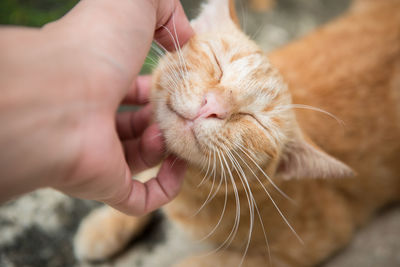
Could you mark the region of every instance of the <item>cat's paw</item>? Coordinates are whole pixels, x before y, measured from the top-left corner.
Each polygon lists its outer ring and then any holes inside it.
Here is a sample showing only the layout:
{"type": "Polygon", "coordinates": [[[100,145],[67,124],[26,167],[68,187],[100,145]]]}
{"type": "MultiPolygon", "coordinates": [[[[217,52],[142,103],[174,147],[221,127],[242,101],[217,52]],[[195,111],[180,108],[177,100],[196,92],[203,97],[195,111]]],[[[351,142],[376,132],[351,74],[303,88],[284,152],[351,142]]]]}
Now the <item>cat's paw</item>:
{"type": "Polygon", "coordinates": [[[84,219],[79,228],[74,240],[74,254],[77,259],[83,261],[102,261],[111,257],[123,249],[128,242],[132,239],[134,235],[140,233],[147,224],[150,218],[149,215],[142,217],[131,217],[106,206],[95,210],[84,219]]]}

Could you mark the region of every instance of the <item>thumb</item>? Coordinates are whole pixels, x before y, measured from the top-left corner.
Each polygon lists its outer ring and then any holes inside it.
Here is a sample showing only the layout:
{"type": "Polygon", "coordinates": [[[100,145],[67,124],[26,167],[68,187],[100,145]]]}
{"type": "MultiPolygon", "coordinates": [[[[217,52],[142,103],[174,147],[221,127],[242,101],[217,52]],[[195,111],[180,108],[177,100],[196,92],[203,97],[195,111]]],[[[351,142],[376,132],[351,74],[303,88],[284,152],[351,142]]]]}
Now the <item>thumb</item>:
{"type": "Polygon", "coordinates": [[[180,160],[173,156],[169,156],[163,163],[156,177],[155,177],[144,183],[131,178],[129,169],[127,168],[125,179],[125,183],[122,186],[124,196],[121,201],[114,203],[111,201],[105,201],[105,203],[127,214],[135,216],[140,216],[153,211],[175,198],[181,187],[186,168],[186,164],[184,161],[180,160]]]}
{"type": "Polygon", "coordinates": [[[166,0],[158,0],[159,3],[157,11],[157,19],[156,30],[154,35],[154,39],[163,47],[168,51],[172,51],[176,50],[188,41],[194,34],[194,32],[185,14],[180,1],[176,0],[164,1],[166,0]]]}

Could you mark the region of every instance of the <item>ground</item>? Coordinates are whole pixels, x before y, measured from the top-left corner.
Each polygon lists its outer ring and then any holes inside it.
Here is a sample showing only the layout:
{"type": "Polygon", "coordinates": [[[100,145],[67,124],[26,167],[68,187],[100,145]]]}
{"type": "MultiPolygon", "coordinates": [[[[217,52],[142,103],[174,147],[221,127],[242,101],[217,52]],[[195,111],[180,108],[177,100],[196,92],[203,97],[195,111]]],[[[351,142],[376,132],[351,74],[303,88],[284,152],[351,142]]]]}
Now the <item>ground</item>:
{"type": "MultiPolygon", "coordinates": [[[[178,258],[197,249],[197,246],[186,246],[184,233],[163,219],[162,215],[157,215],[154,221],[142,236],[130,244],[128,249],[107,262],[94,264],[84,263],[78,263],[74,258],[72,251],[72,239],[81,219],[92,209],[101,204],[90,201],[84,201],[70,198],[50,189],[45,189],[30,194],[19,199],[0,206],[0,267],[39,267],[43,266],[56,267],[72,266],[99,267],[123,266],[138,267],[163,267],[168,266],[178,258]]],[[[265,50],[271,50],[305,34],[313,29],[318,25],[331,19],[345,10],[348,6],[348,0],[280,0],[278,6],[272,11],[265,14],[258,14],[250,13],[245,5],[238,4],[239,14],[242,18],[242,23],[249,35],[254,37],[265,50]]],[[[364,227],[358,231],[353,241],[335,256],[320,267],[352,267],[356,266],[371,267],[381,266],[390,267],[400,266],[400,207],[393,206],[382,211],[364,227]]],[[[183,4],[191,17],[198,11],[198,5],[196,1],[184,0],[183,4]]]]}

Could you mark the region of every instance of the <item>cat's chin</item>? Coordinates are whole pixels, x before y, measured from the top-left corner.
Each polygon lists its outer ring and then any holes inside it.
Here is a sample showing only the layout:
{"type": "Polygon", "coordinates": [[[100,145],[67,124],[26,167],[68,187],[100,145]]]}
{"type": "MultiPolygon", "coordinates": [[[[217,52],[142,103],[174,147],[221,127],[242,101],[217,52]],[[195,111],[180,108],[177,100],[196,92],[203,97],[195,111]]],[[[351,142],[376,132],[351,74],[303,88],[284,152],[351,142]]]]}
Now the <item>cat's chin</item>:
{"type": "Polygon", "coordinates": [[[166,138],[166,143],[168,150],[177,155],[181,158],[188,162],[189,164],[199,166],[201,165],[201,163],[205,162],[206,157],[205,156],[194,143],[195,143],[193,136],[188,138],[187,136],[185,137],[181,137],[183,136],[176,135],[172,140],[168,140],[168,138],[166,138]]]}
{"type": "Polygon", "coordinates": [[[165,139],[167,148],[169,151],[179,156],[187,161],[192,164],[197,165],[204,160],[205,157],[204,152],[201,151],[199,141],[198,141],[193,129],[193,122],[185,119],[171,111],[169,111],[168,114],[163,114],[164,117],[168,116],[168,120],[160,121],[160,125],[164,134],[165,139]]]}
{"type": "Polygon", "coordinates": [[[180,115],[172,112],[171,120],[167,122],[167,126],[164,131],[167,147],[171,151],[196,166],[203,167],[202,164],[207,164],[214,150],[209,144],[217,142],[212,136],[215,135],[215,129],[220,127],[221,122],[217,119],[204,119],[200,118],[196,120],[187,119],[180,115]]]}

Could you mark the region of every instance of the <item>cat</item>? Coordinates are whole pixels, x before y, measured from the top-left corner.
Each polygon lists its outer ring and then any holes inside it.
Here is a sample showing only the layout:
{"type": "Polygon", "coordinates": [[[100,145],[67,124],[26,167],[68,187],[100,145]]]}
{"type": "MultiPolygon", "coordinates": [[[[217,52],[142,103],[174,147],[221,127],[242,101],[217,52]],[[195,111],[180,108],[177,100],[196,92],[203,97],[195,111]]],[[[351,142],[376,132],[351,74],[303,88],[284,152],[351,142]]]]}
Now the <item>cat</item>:
{"type": "Polygon", "coordinates": [[[257,12],[264,12],[268,10],[274,5],[275,5],[275,0],[248,0],[249,4],[252,9],[253,10],[257,12]]]}
{"type": "MultiPolygon", "coordinates": [[[[196,35],[178,52],[165,54],[154,73],[152,97],[155,110],[155,118],[164,134],[169,151],[185,159],[189,164],[182,191],[174,201],[163,209],[168,218],[196,240],[207,236],[206,242],[216,250],[205,257],[188,257],[174,266],[188,267],[227,266],[313,266],[323,261],[348,243],[356,229],[368,220],[380,206],[400,200],[400,0],[375,1],[363,0],[355,1],[346,14],[303,38],[268,54],[263,53],[239,28],[231,0],[209,0],[198,17],[192,23],[196,35]]],[[[95,211],[82,223],[75,240],[75,252],[79,259],[105,259],[121,249],[134,235],[139,233],[151,216],[132,218],[105,207],[95,211]]]]}

